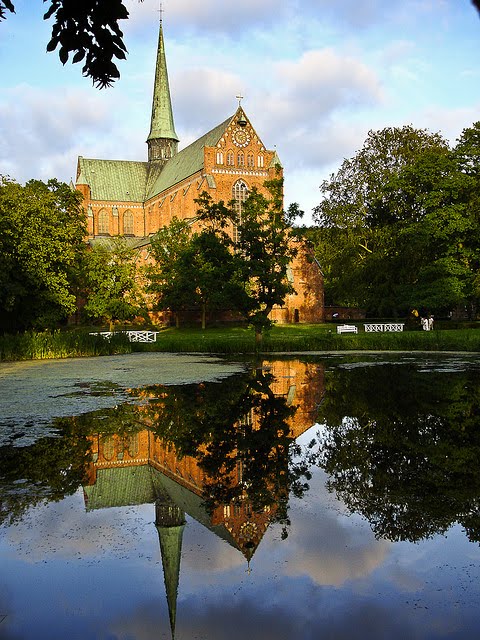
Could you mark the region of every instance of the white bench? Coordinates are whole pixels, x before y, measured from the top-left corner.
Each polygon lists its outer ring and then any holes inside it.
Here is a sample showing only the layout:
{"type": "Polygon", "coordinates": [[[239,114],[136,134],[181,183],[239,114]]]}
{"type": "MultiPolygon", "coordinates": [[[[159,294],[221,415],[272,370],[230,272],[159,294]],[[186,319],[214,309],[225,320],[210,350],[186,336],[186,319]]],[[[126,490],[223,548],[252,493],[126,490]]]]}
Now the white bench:
{"type": "Polygon", "coordinates": [[[337,333],[358,333],[358,327],[354,325],[349,325],[346,324],[342,325],[338,325],[337,328],[337,333]]]}
{"type": "MultiPolygon", "coordinates": [[[[153,331],[142,331],[138,330],[134,331],[127,331],[115,332],[118,333],[123,333],[127,335],[130,342],[138,342],[149,343],[156,342],[156,339],[159,332],[153,331]]],[[[90,332],[90,335],[99,335],[108,340],[110,340],[114,332],[105,331],[103,332],[90,332]]]]}
{"type": "Polygon", "coordinates": [[[366,332],[396,332],[403,331],[404,323],[368,323],[363,325],[366,332]]]}

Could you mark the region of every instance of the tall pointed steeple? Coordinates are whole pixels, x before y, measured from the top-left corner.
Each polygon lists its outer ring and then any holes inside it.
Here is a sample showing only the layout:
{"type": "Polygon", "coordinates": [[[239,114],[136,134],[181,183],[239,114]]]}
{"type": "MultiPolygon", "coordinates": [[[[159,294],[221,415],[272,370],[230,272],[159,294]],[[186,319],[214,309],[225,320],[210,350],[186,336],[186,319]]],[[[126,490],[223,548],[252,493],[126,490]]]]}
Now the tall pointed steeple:
{"type": "Polygon", "coordinates": [[[157,51],[155,78],[152,106],[151,123],[150,133],[147,139],[148,151],[148,162],[158,160],[164,161],[167,160],[177,153],[179,140],[175,131],[168,77],[164,44],[162,19],[160,19],[159,35],[157,51]]]}

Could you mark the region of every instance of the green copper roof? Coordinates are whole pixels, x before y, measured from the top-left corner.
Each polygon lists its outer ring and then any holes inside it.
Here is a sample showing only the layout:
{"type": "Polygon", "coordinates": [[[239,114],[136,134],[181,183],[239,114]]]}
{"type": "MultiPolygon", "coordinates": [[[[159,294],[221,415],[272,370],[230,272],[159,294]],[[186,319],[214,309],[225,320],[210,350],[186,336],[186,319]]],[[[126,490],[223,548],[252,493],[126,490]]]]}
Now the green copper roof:
{"type": "Polygon", "coordinates": [[[148,465],[111,468],[97,470],[96,483],[92,485],[84,486],[84,492],[86,499],[86,507],[87,511],[104,508],[153,503],[158,497],[158,490],[152,478],[152,468],[148,465]]]}
{"type": "Polygon", "coordinates": [[[90,186],[92,200],[102,200],[122,202],[144,202],[145,190],[148,168],[148,162],[90,159],[79,157],[79,176],[76,184],[86,184],[90,186]]]}
{"type": "Polygon", "coordinates": [[[222,136],[232,117],[229,118],[184,149],[180,151],[166,163],[156,180],[152,183],[146,195],[147,200],[187,178],[202,169],[204,165],[204,147],[216,145],[222,136]]]}
{"type": "Polygon", "coordinates": [[[153,96],[151,122],[151,127],[148,140],[162,138],[166,138],[173,139],[178,141],[178,137],[175,131],[169,86],[165,52],[162,23],[160,24],[155,76],[155,80],[153,96]]]}

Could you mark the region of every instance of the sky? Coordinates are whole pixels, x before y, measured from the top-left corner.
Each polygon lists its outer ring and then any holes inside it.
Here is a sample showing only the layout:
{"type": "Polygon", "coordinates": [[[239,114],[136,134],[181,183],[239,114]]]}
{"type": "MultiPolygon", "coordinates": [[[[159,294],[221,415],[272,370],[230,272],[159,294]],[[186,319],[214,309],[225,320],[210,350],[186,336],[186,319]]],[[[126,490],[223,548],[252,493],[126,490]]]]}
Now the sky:
{"type": "MultiPolygon", "coordinates": [[[[480,119],[480,16],[469,0],[244,0],[240,4],[222,0],[163,0],[163,27],[176,132],[182,149],[234,113],[238,105],[237,95],[243,96],[242,106],[266,148],[276,148],[285,170],[285,205],[296,201],[305,213],[303,223],[312,224],[312,209],[321,201],[321,182],[337,171],[344,159],[352,157],[362,146],[369,131],[407,124],[441,134],[453,145],[464,129],[480,119]]],[[[46,6],[41,0],[14,0],[16,12],[0,24],[0,171],[21,183],[33,178],[44,180],[54,177],[67,182],[75,179],[78,156],[106,159],[146,160],[159,21],[159,0],[123,0],[131,16],[120,23],[128,51],[127,60],[118,62],[121,77],[112,88],[99,90],[81,73],[81,63],[61,65],[57,52],[45,53],[53,22],[42,19],[46,6]]]]}

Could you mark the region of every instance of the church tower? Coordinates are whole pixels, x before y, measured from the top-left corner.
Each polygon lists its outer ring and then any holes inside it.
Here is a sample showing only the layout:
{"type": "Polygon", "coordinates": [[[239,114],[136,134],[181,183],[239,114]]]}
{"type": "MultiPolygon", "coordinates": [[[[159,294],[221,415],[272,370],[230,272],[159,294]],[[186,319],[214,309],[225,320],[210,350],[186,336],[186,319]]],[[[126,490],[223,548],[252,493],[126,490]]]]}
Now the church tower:
{"type": "Polygon", "coordinates": [[[162,19],[160,19],[160,24],[153,95],[151,121],[150,133],[147,139],[148,151],[148,161],[166,161],[173,157],[177,153],[179,140],[175,131],[172,106],[171,101],[164,43],[162,19]]]}

